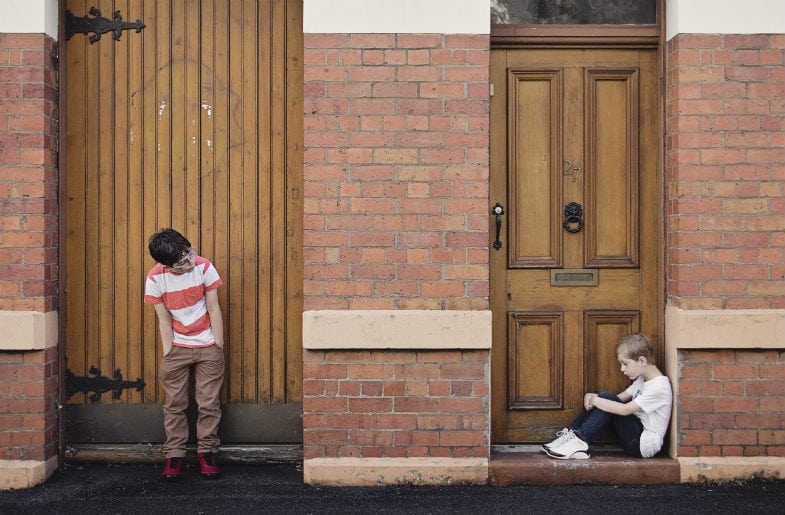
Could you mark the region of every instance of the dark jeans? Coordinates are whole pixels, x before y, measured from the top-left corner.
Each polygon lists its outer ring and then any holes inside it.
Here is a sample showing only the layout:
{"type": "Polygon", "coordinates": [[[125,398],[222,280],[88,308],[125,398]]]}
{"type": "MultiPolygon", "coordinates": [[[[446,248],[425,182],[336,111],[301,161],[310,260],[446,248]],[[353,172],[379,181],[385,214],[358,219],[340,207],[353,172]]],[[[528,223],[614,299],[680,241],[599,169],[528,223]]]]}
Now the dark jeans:
{"type": "MultiPolygon", "coordinates": [[[[570,427],[580,438],[589,443],[595,439],[605,427],[612,426],[622,446],[627,453],[635,457],[642,457],[640,451],[640,437],[643,431],[643,427],[639,418],[634,415],[622,416],[609,413],[595,407],[580,414],[572,423],[570,427]]],[[[618,402],[622,402],[618,396],[607,392],[602,392],[597,395],[602,398],[618,402]]]]}

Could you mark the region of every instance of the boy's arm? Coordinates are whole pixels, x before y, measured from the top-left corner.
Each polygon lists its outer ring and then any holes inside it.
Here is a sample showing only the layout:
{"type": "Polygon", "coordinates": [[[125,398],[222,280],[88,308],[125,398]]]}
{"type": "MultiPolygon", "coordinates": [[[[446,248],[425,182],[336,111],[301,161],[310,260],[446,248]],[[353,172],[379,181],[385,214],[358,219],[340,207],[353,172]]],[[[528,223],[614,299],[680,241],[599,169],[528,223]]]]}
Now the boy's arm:
{"type": "Polygon", "coordinates": [[[624,416],[630,415],[641,409],[634,400],[627,402],[618,402],[600,397],[596,394],[587,394],[584,401],[587,409],[596,408],[608,413],[624,416]]]}
{"type": "Polygon", "coordinates": [[[223,350],[224,344],[223,325],[221,309],[218,300],[218,295],[217,290],[208,290],[206,293],[206,298],[207,310],[209,314],[212,330],[216,345],[223,350]]]}
{"type": "Polygon", "coordinates": [[[159,326],[162,344],[163,346],[163,355],[166,356],[171,351],[173,339],[172,317],[169,311],[162,302],[154,305],[159,322],[159,326]]]}

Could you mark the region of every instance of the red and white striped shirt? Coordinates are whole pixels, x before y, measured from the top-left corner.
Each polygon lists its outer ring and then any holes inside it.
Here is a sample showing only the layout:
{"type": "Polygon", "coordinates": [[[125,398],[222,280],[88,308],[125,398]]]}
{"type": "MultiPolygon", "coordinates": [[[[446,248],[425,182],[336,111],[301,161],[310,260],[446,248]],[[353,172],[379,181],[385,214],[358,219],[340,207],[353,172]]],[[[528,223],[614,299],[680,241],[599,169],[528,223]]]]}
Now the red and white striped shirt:
{"type": "Polygon", "coordinates": [[[206,302],[205,292],[219,288],[222,282],[214,266],[205,257],[195,256],[194,260],[195,266],[190,272],[175,273],[158,262],[151,270],[146,277],[144,302],[151,304],[163,304],[171,312],[173,331],[173,345],[185,347],[206,347],[215,343],[206,302]]]}

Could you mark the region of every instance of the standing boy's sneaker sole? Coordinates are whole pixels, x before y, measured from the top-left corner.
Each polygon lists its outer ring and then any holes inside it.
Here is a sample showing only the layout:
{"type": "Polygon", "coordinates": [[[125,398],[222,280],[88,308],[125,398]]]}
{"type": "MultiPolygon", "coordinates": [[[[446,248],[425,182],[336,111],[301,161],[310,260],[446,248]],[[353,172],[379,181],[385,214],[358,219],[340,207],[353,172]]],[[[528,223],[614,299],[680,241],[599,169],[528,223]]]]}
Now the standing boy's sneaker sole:
{"type": "Polygon", "coordinates": [[[202,477],[206,479],[215,479],[219,477],[219,469],[218,467],[215,453],[198,453],[198,456],[202,477]]]}
{"type": "Polygon", "coordinates": [[[162,474],[162,478],[167,481],[175,481],[179,479],[181,475],[183,458],[174,457],[172,458],[167,458],[165,464],[164,470],[162,474]]]}

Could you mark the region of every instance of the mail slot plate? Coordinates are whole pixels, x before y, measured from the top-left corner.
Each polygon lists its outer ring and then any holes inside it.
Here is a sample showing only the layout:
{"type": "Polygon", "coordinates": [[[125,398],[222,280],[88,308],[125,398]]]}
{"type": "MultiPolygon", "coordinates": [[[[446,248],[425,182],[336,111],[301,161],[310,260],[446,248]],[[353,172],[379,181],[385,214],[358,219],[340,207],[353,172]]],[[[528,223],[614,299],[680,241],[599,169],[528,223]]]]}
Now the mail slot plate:
{"type": "Polygon", "coordinates": [[[551,286],[598,286],[598,269],[552,269],[550,282],[551,286]]]}

